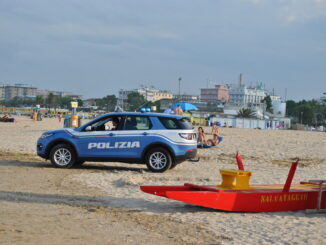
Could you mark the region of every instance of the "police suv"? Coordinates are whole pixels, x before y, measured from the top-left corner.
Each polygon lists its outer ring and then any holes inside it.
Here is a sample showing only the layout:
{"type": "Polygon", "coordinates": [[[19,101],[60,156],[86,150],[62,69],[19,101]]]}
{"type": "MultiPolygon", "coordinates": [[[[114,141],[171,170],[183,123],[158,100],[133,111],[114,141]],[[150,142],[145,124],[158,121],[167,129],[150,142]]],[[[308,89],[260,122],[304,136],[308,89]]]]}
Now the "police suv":
{"type": "Polygon", "coordinates": [[[122,112],[120,113],[108,113],[93,120],[78,128],[67,128],[44,132],[37,142],[37,153],[40,157],[51,160],[51,162],[55,167],[64,168],[81,165],[86,161],[115,161],[131,163],[142,163],[146,164],[148,169],[153,172],[163,172],[188,159],[195,158],[197,151],[196,133],[186,117],[174,115],[155,113],[150,113],[122,112]]]}

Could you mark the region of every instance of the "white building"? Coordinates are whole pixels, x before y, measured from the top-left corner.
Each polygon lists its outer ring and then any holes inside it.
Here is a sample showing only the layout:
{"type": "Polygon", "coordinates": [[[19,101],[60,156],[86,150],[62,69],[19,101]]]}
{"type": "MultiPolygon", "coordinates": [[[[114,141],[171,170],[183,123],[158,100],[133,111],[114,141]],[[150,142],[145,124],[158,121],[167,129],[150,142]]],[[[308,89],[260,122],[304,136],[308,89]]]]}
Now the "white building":
{"type": "Polygon", "coordinates": [[[263,119],[247,118],[227,117],[215,116],[217,117],[212,117],[210,122],[213,123],[220,122],[223,126],[237,128],[247,128],[258,129],[256,128],[263,129],[287,129],[291,128],[291,119],[289,118],[282,118],[263,119]]]}
{"type": "Polygon", "coordinates": [[[286,103],[282,101],[280,96],[271,95],[269,91],[267,91],[262,83],[261,83],[256,86],[252,86],[248,87],[242,81],[242,75],[240,75],[240,80],[238,84],[231,86],[230,92],[230,106],[234,106],[240,108],[250,108],[255,111],[259,118],[266,118],[266,105],[263,101],[265,97],[269,95],[271,99],[273,111],[273,115],[279,117],[285,117],[286,113],[286,103]]]}
{"type": "Polygon", "coordinates": [[[282,100],[272,100],[273,114],[279,117],[285,117],[286,115],[286,103],[281,101],[282,100]]]}
{"type": "Polygon", "coordinates": [[[264,104],[265,103],[261,101],[269,94],[267,92],[261,84],[255,87],[248,87],[241,82],[237,85],[233,85],[230,90],[230,103],[237,106],[241,106],[245,107],[254,108],[263,106],[264,104]]]}
{"type": "Polygon", "coordinates": [[[30,85],[24,84],[16,84],[12,85],[8,84],[1,84],[0,87],[0,100],[10,100],[16,97],[25,98],[35,98],[36,94],[36,88],[30,85]]]}
{"type": "Polygon", "coordinates": [[[154,102],[163,99],[173,99],[173,95],[171,92],[167,91],[158,90],[153,88],[144,87],[140,87],[142,88],[128,90],[122,89],[119,90],[118,103],[119,106],[123,106],[123,104],[127,101],[128,97],[129,94],[135,92],[140,94],[144,96],[144,97],[147,101],[154,102]]]}
{"type": "Polygon", "coordinates": [[[200,96],[198,95],[187,94],[183,94],[177,95],[175,93],[174,98],[175,99],[179,101],[191,102],[198,101],[200,100],[200,96]]]}

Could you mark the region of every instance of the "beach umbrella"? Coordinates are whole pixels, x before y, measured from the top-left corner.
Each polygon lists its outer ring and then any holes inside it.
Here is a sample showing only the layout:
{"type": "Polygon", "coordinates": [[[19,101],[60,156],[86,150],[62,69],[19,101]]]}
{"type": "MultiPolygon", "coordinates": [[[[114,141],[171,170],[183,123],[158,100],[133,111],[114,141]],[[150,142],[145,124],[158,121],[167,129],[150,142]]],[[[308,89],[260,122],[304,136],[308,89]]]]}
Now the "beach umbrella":
{"type": "Polygon", "coordinates": [[[178,106],[180,105],[183,111],[198,110],[200,110],[197,107],[190,103],[186,102],[179,102],[175,104],[170,108],[174,109],[178,106]]]}

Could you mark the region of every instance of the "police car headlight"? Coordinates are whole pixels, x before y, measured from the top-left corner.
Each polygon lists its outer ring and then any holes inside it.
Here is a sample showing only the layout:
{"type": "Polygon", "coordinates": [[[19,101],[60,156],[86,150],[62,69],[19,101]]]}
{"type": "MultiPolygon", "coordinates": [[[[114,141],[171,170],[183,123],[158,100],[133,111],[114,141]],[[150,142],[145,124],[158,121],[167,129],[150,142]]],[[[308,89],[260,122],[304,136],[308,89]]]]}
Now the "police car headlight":
{"type": "Polygon", "coordinates": [[[43,133],[41,137],[42,139],[47,138],[55,134],[53,133],[44,133],[44,135],[43,133]]]}

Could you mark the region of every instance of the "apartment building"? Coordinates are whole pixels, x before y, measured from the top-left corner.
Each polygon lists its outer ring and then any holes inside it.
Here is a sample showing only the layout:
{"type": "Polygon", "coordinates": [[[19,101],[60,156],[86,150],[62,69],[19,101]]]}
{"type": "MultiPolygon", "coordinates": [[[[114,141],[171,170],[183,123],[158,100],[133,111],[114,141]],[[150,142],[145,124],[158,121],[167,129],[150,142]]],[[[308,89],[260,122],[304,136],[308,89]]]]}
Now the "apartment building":
{"type": "Polygon", "coordinates": [[[128,95],[131,93],[135,92],[140,94],[144,96],[144,98],[148,101],[154,102],[163,99],[171,99],[173,98],[173,94],[171,92],[167,91],[158,90],[153,88],[143,87],[141,88],[128,90],[122,89],[119,90],[118,103],[120,105],[128,99],[128,95]]]}
{"type": "Polygon", "coordinates": [[[228,102],[230,99],[229,91],[229,87],[226,85],[215,85],[215,87],[213,88],[203,88],[201,89],[201,93],[200,95],[201,101],[210,102],[228,102]]]}
{"type": "Polygon", "coordinates": [[[36,97],[36,88],[26,84],[17,84],[11,85],[3,84],[1,85],[0,86],[0,99],[5,100],[10,100],[16,97],[27,98],[32,98],[36,97]]]}

